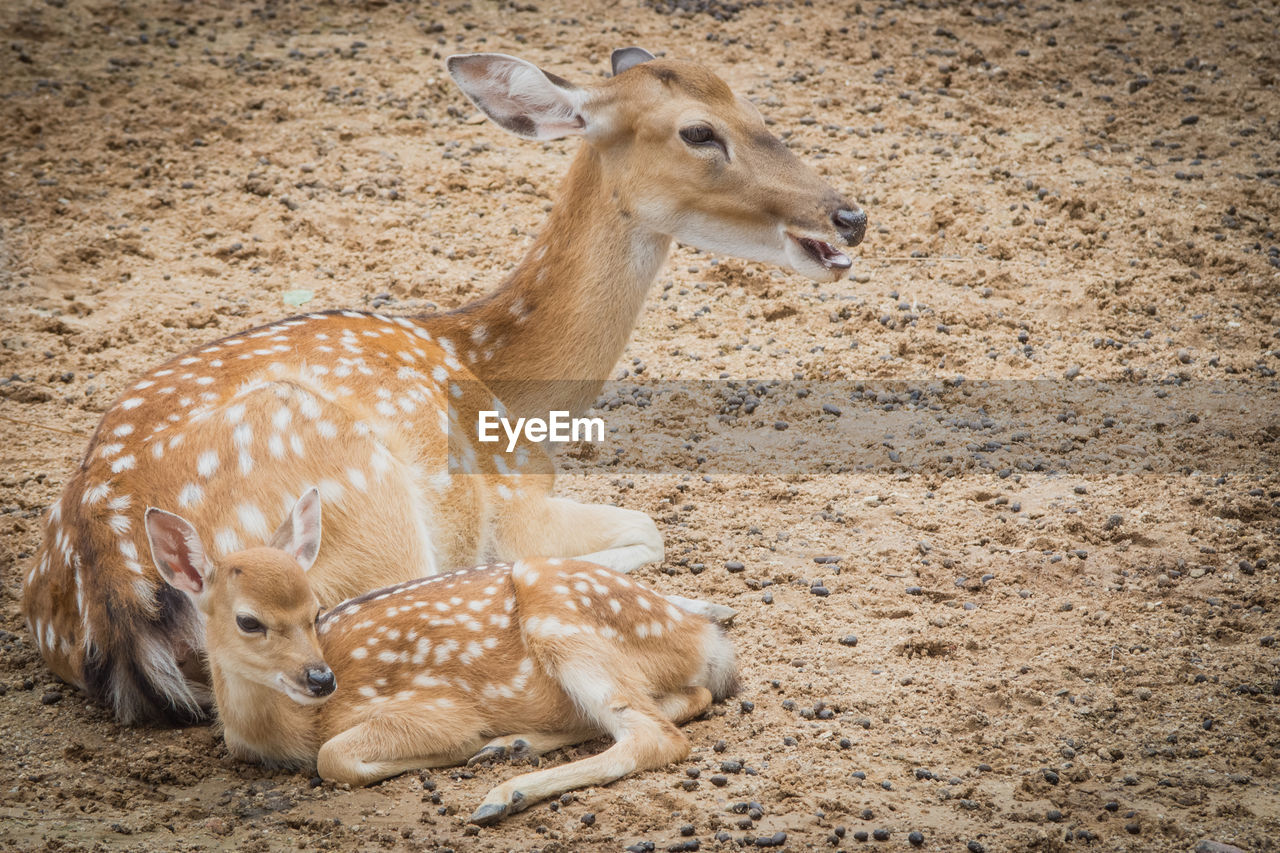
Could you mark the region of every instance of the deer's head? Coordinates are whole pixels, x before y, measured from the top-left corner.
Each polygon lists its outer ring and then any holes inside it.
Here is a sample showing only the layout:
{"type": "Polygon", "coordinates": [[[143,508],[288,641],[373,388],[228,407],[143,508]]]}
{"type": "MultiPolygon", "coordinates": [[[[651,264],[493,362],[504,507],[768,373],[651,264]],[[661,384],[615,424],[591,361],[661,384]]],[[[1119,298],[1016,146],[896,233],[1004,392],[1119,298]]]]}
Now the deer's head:
{"type": "Polygon", "coordinates": [[[853,262],[836,244],[858,245],[866,232],[866,215],[857,205],[836,191],[769,132],[757,108],[709,70],[692,62],[656,58],[637,47],[613,52],[614,77],[596,86],[578,87],[523,60],[500,54],[472,54],[451,56],[446,63],[455,81],[475,104],[501,127],[519,136],[539,140],[581,135],[602,160],[609,185],[603,188],[620,211],[651,230],[700,249],[784,266],[817,281],[841,279],[853,262]]]}
{"type": "Polygon", "coordinates": [[[226,678],[241,679],[283,692],[300,705],[324,702],[336,689],[334,675],[325,662],[317,636],[316,623],[321,610],[304,574],[316,559],[320,537],[320,498],[313,488],[301,497],[267,546],[235,552],[214,565],[192,524],[178,515],[152,507],[146,511],[145,526],[155,564],[167,583],[187,595],[206,619],[206,644],[212,669],[226,678]]]}

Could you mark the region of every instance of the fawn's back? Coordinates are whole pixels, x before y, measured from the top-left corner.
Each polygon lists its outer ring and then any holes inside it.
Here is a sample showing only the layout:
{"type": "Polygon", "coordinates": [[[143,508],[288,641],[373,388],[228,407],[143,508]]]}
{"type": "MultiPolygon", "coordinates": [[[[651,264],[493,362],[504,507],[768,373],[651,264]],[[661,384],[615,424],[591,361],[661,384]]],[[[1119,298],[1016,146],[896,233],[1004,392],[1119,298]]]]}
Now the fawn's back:
{"type": "MultiPolygon", "coordinates": [[[[327,734],[345,729],[373,714],[425,716],[434,726],[454,714],[487,721],[483,734],[601,727],[598,720],[575,701],[572,691],[600,692],[607,684],[643,685],[646,692],[657,694],[678,690],[696,678],[703,663],[702,648],[720,634],[706,619],[686,613],[620,573],[588,563],[551,559],[484,566],[405,583],[343,603],[320,618],[319,635],[325,658],[335,674],[338,690],[322,709],[327,734]],[[573,683],[570,692],[561,684],[566,679],[573,683]]],[[[459,753],[474,751],[472,744],[459,745],[459,753]]],[[[717,685],[711,692],[722,694],[726,685],[717,685]]]]}

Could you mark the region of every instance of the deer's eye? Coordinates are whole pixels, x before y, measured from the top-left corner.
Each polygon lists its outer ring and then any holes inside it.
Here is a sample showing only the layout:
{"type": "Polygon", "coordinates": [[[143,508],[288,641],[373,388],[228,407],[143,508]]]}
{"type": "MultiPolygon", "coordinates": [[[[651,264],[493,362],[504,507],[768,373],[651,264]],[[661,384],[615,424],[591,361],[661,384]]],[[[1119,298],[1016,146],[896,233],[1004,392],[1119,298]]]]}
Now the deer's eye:
{"type": "Polygon", "coordinates": [[[236,618],[237,627],[243,632],[248,633],[260,633],[265,635],[267,631],[266,626],[262,624],[259,620],[252,616],[244,614],[240,614],[236,618]]]}
{"type": "Polygon", "coordinates": [[[699,124],[683,128],[679,132],[680,138],[688,144],[697,146],[717,143],[717,141],[714,131],[708,126],[699,124]]]}

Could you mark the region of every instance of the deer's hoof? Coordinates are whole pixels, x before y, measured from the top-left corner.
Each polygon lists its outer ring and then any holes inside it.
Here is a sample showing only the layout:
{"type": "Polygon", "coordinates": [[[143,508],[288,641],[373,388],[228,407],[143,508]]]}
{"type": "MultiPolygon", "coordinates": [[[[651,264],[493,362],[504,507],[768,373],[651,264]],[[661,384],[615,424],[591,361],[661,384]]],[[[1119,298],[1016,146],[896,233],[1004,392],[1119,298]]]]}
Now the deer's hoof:
{"type": "Polygon", "coordinates": [[[494,825],[509,813],[509,807],[501,803],[484,803],[469,817],[469,822],[481,826],[487,826],[494,825]]]}
{"type": "Polygon", "coordinates": [[[467,766],[473,766],[479,764],[490,764],[505,760],[508,756],[508,752],[507,747],[501,745],[497,746],[490,745],[483,748],[477,753],[467,760],[467,766]]]}
{"type": "Polygon", "coordinates": [[[709,602],[706,605],[706,617],[723,626],[728,626],[732,624],[737,614],[736,610],[727,606],[709,602]]]}

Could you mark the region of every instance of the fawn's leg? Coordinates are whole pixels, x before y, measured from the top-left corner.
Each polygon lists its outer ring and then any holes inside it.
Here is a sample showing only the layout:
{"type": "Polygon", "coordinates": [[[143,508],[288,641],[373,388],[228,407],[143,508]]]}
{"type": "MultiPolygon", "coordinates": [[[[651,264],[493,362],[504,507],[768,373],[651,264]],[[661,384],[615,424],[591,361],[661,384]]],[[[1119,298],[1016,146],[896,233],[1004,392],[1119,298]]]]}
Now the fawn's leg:
{"type": "Polygon", "coordinates": [[[560,748],[581,743],[599,735],[599,731],[588,729],[579,729],[553,733],[536,733],[501,736],[490,741],[467,761],[468,766],[486,762],[509,761],[514,762],[535,759],[542,755],[560,748]]]}
{"type": "Polygon", "coordinates": [[[557,767],[520,775],[494,788],[469,819],[473,824],[489,825],[540,800],[580,787],[605,784],[635,771],[659,767],[683,758],[689,752],[689,743],[652,701],[642,697],[628,697],[629,701],[616,701],[600,715],[616,742],[602,753],[557,767]]]}
{"type": "Polygon", "coordinates": [[[430,727],[406,726],[403,719],[397,719],[394,726],[385,717],[374,719],[348,729],[328,740],[320,748],[317,763],[317,773],[323,778],[361,786],[370,784],[410,770],[457,765],[485,742],[475,731],[460,738],[451,739],[439,737],[430,727]]]}

